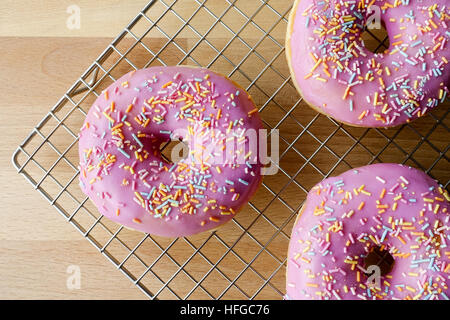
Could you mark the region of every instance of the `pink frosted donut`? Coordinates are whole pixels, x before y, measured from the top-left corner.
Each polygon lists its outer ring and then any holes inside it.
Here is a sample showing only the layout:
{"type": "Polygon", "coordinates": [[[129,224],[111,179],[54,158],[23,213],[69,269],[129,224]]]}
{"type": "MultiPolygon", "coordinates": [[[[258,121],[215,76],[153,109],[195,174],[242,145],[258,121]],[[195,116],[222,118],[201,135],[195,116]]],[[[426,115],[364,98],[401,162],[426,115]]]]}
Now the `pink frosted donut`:
{"type": "Polygon", "coordinates": [[[104,90],[89,111],[79,136],[80,176],[81,188],[96,205],[101,214],[127,227],[156,235],[171,237],[187,236],[218,227],[232,218],[256,191],[262,179],[257,147],[250,142],[263,126],[251,97],[241,88],[225,77],[204,69],[181,66],[177,67],[155,67],[128,73],[104,90]],[[186,158],[174,163],[169,163],[162,158],[160,148],[163,143],[180,138],[190,148],[186,158]]]}
{"type": "Polygon", "coordinates": [[[450,227],[449,196],[447,192],[426,174],[410,167],[396,164],[375,164],[348,171],[337,177],[328,178],[312,188],[294,226],[289,246],[287,269],[287,290],[286,299],[344,299],[348,300],[369,299],[449,299],[450,295],[449,283],[450,275],[450,227]]]}
{"type": "Polygon", "coordinates": [[[448,27],[450,10],[447,0],[395,0],[391,1],[379,0],[297,0],[291,13],[286,40],[286,53],[294,83],[306,102],[317,111],[346,124],[363,127],[391,127],[408,122],[420,117],[447,99],[450,70],[448,62],[450,58],[449,40],[450,34],[448,27]],[[372,14],[380,16],[390,40],[390,47],[383,54],[375,54],[366,49],[361,37],[365,25],[372,14]]]}

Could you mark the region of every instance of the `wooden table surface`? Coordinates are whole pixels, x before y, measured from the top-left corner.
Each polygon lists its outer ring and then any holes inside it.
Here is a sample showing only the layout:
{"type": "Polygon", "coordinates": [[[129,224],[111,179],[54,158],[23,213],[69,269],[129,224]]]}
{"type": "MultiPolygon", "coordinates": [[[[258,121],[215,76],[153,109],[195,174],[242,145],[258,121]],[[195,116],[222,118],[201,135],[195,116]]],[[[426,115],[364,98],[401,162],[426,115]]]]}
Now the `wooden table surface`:
{"type": "MultiPolygon", "coordinates": [[[[32,129],[115,37],[146,4],[148,0],[63,0],[29,1],[4,0],[0,9],[0,45],[2,56],[0,63],[0,124],[3,134],[0,144],[0,190],[4,204],[0,214],[0,299],[141,299],[146,297],[137,288],[68,223],[49,204],[16,170],[11,163],[11,155],[32,129]],[[80,29],[67,28],[68,10],[75,3],[80,10],[80,29]],[[71,265],[78,267],[81,273],[81,288],[72,290],[67,287],[71,265]]],[[[297,179],[304,187],[303,191],[291,184],[282,194],[284,201],[294,209],[302,203],[308,189],[320,178],[316,170],[328,172],[340,156],[345,156],[345,161],[337,163],[334,174],[373,161],[371,154],[377,154],[377,161],[406,163],[413,166],[432,167],[431,174],[445,182],[450,178],[447,159],[437,161],[448,144],[448,121],[429,132],[435,122],[430,116],[415,122],[411,128],[397,132],[395,128],[387,130],[385,135],[397,139],[386,147],[387,138],[381,134],[361,128],[345,128],[368,148],[351,140],[341,131],[332,132],[337,127],[321,115],[308,129],[316,138],[306,134],[295,145],[307,157],[302,159],[289,149],[280,165],[292,176],[301,164],[306,166],[297,179]],[[330,142],[315,155],[315,150],[321,146],[316,139],[330,142]],[[405,155],[404,150],[414,153],[412,157],[405,155]],[[304,163],[308,159],[316,168],[304,163]],[[421,141],[417,135],[427,136],[421,141]]],[[[283,122],[280,129],[288,140],[293,141],[302,129],[291,119],[299,119],[307,125],[317,114],[303,103],[283,122]]],[[[282,225],[291,212],[277,200],[267,210],[277,225],[282,225]]],[[[292,86],[290,91],[281,91],[277,99],[288,111],[298,98],[292,86]]],[[[282,112],[269,103],[262,117],[275,126],[280,119],[282,112]]],[[[282,241],[277,238],[271,245],[272,252],[283,261],[288,241],[286,236],[282,241]]],[[[282,174],[264,179],[271,188],[278,190],[290,180],[282,174]]],[[[273,11],[262,10],[255,19],[265,28],[270,27],[274,20],[273,11]]],[[[262,225],[254,234],[263,243],[270,240],[274,230],[262,225]]],[[[250,253],[260,248],[244,237],[235,250],[250,253]]],[[[268,90],[276,90],[275,77],[263,77],[258,80],[258,87],[268,90]]],[[[280,47],[273,49],[273,43],[264,41],[258,47],[263,56],[272,57],[280,47]]],[[[253,46],[262,35],[258,31],[245,28],[241,33],[253,46]]],[[[206,45],[197,48],[194,57],[202,63],[210,58],[211,53],[206,45]]],[[[225,52],[228,56],[239,61],[248,49],[241,45],[225,52]]],[[[188,47],[197,41],[198,35],[186,32],[181,35],[182,44],[188,47]]],[[[271,30],[271,37],[283,44],[285,24],[271,30]]],[[[194,0],[184,0],[177,3],[177,11],[188,17],[189,5],[194,0]]],[[[284,288],[283,268],[271,280],[280,291],[284,288]]],[[[203,17],[195,21],[197,29],[204,31],[211,25],[211,19],[203,17]]],[[[256,204],[264,203],[273,196],[261,187],[256,204]]],[[[287,75],[287,67],[283,54],[272,62],[287,75]]],[[[244,12],[250,12],[257,1],[237,1],[244,12]]],[[[221,0],[207,0],[208,5],[219,13],[225,2],[221,0]]],[[[255,270],[267,276],[264,271],[274,267],[255,260],[255,270]]],[[[241,270],[233,263],[227,263],[223,270],[235,276],[241,270]]],[[[236,30],[243,20],[225,18],[232,29],[236,30]]],[[[253,72],[262,66],[260,59],[252,60],[253,54],[243,68],[254,62],[253,72]]],[[[244,274],[239,286],[258,286],[244,274]]],[[[162,40],[149,35],[149,44],[161,48],[162,40]]],[[[246,219],[255,219],[254,211],[240,213],[244,225],[246,219]]],[[[215,38],[224,45],[226,38],[219,33],[212,33],[207,39],[215,38]]],[[[166,21],[165,26],[170,34],[180,26],[166,21]]],[[[273,6],[286,7],[287,0],[271,0],[273,6]]],[[[214,67],[219,69],[231,66],[221,59],[214,67]]],[[[283,232],[289,235],[293,220],[283,227],[283,232]]],[[[266,100],[251,92],[261,105],[266,100]]],[[[170,50],[166,61],[176,61],[170,50]]],[[[437,118],[442,117],[444,107],[435,114],[437,118]]],[[[274,296],[272,292],[262,294],[262,298],[274,296]]],[[[204,270],[201,260],[195,268],[204,270]]],[[[244,79],[242,85],[249,85],[248,81],[244,79]]],[[[220,288],[211,289],[220,293],[220,288]]]]}
{"type": "MultiPolygon", "coordinates": [[[[1,127],[4,135],[0,142],[0,190],[4,204],[0,216],[0,299],[138,299],[147,298],[137,288],[70,225],[48,203],[16,170],[11,163],[11,157],[16,148],[80,75],[142,8],[147,4],[148,0],[83,0],[73,1],[63,0],[29,1],[4,0],[0,10],[0,47],[2,51],[0,66],[1,91],[0,110],[1,127]],[[81,273],[81,289],[69,290],[66,283],[70,275],[67,270],[72,266],[79,266],[81,273]],[[66,10],[75,3],[80,9],[80,29],[69,29],[66,24],[71,14],[66,10]]],[[[210,0],[207,5],[221,9],[225,3],[221,0],[210,0]]],[[[182,0],[177,6],[178,11],[189,10],[189,6],[181,5],[194,2],[182,0]]],[[[197,25],[203,29],[209,26],[211,20],[200,20],[197,25]]],[[[278,41],[283,42],[284,30],[277,30],[278,41]]],[[[254,5],[241,0],[240,7],[245,8],[254,5]]],[[[258,39],[260,35],[248,33],[246,37],[258,39]]],[[[173,29],[180,25],[167,24],[167,28],[173,29]]],[[[262,13],[261,22],[266,14],[262,13]]]]}
{"type": "Polygon", "coordinates": [[[0,8],[0,45],[1,49],[0,78],[2,82],[0,108],[1,129],[5,134],[0,143],[0,188],[2,203],[0,218],[0,299],[140,299],[146,297],[54,210],[44,198],[30,186],[22,176],[17,173],[11,163],[11,157],[14,151],[32,129],[104,48],[145,5],[147,0],[63,1],[59,0],[45,1],[5,0],[0,8]],[[69,16],[66,8],[75,3],[80,7],[81,28],[73,30],[67,29],[66,22],[69,16]],[[79,266],[81,273],[81,289],[69,290],[66,284],[68,277],[67,268],[72,265],[79,266]]]}

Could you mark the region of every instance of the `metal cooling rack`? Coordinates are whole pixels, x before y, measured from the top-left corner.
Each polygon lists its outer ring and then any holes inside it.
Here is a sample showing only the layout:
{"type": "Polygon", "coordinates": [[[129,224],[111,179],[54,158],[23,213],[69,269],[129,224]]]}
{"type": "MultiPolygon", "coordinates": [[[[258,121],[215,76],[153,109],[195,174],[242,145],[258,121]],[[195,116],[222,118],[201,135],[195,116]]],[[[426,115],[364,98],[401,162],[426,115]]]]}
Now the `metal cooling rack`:
{"type": "MultiPolygon", "coordinates": [[[[290,232],[297,213],[311,187],[325,177],[338,174],[351,168],[377,162],[399,162],[419,168],[440,181],[447,189],[450,181],[449,162],[448,103],[415,122],[396,128],[383,130],[347,127],[316,113],[302,101],[291,82],[284,52],[284,37],[292,2],[284,0],[182,0],[159,0],[150,2],[110,44],[31,132],[13,155],[13,165],[49,203],[150,299],[282,299],[285,286],[286,256],[290,232]],[[280,130],[280,158],[277,175],[268,176],[252,201],[229,223],[215,232],[177,239],[165,239],[129,230],[102,217],[78,187],[78,132],[89,108],[101,91],[127,71],[157,65],[169,65],[186,64],[207,67],[227,75],[247,89],[254,98],[267,128],[280,130]]],[[[387,36],[381,37],[367,30],[368,40],[377,51],[387,49],[387,36]]],[[[163,153],[171,147],[167,144],[163,153]]]]}

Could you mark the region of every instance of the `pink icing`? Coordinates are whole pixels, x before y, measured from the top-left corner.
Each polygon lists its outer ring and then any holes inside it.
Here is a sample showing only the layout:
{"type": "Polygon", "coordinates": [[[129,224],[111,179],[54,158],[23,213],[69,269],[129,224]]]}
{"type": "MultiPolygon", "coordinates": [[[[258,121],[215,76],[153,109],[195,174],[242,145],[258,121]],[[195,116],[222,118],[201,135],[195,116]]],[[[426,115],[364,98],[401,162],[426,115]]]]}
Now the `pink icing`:
{"type": "Polygon", "coordinates": [[[287,274],[287,290],[286,299],[448,299],[450,295],[449,283],[450,273],[449,194],[426,174],[411,167],[395,164],[376,164],[348,171],[337,177],[328,178],[317,185],[309,192],[304,208],[293,229],[289,246],[287,274]],[[381,288],[375,289],[367,284],[368,279],[360,268],[364,268],[364,258],[373,246],[383,247],[391,253],[395,261],[392,271],[380,279],[381,288]]]}
{"type": "Polygon", "coordinates": [[[400,1],[363,0],[359,1],[325,0],[298,0],[291,15],[287,41],[287,52],[294,80],[306,101],[322,112],[344,123],[367,127],[384,127],[395,126],[416,119],[444,101],[448,93],[450,51],[448,42],[450,35],[448,30],[449,18],[448,0],[400,1]],[[362,29],[370,12],[367,8],[371,2],[373,8],[378,8],[390,40],[390,46],[385,53],[375,54],[366,49],[360,37],[362,29]],[[334,18],[329,18],[332,11],[334,18]],[[359,9],[363,3],[365,8],[359,9]]]}
{"type": "Polygon", "coordinates": [[[247,133],[262,128],[262,124],[254,104],[248,94],[228,79],[205,69],[186,67],[154,67],[128,73],[107,88],[98,98],[90,109],[79,135],[80,183],[82,189],[96,205],[100,213],[112,220],[131,228],[152,234],[170,237],[186,236],[215,228],[231,219],[256,191],[261,181],[261,166],[255,146],[250,145],[247,133]],[[162,159],[160,149],[161,144],[179,137],[183,138],[190,150],[189,156],[174,165],[162,159]],[[219,153],[226,144],[228,157],[219,153]],[[230,140],[235,149],[227,149],[230,140]]]}

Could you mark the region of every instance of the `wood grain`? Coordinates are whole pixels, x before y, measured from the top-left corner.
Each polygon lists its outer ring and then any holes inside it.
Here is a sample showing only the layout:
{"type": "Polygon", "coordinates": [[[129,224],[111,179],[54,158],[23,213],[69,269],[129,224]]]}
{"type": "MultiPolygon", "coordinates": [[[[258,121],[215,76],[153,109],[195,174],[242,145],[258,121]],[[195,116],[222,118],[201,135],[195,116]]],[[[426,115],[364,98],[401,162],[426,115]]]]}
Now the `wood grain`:
{"type": "MultiPolygon", "coordinates": [[[[281,171],[276,175],[266,177],[251,204],[265,215],[260,217],[249,205],[230,223],[218,230],[216,238],[203,234],[175,242],[165,239],[155,238],[161,248],[147,238],[135,254],[149,266],[168,245],[171,258],[164,256],[141,281],[154,293],[161,288],[161,283],[151,272],[166,281],[176,274],[169,287],[180,296],[186,295],[194,288],[195,282],[205,277],[201,286],[193,291],[191,298],[207,299],[208,293],[218,297],[233,282],[223,298],[241,299],[258,292],[257,298],[281,298],[275,290],[284,291],[284,267],[276,269],[285,258],[290,231],[295,218],[295,211],[306,197],[306,191],[323,177],[319,172],[334,174],[371,162],[403,162],[415,166],[431,167],[448,143],[448,130],[440,124],[432,133],[434,118],[427,116],[413,123],[409,128],[378,131],[347,127],[343,130],[302,103],[291,111],[299,96],[290,82],[278,91],[283,81],[276,72],[288,75],[288,68],[281,48],[273,40],[260,40],[264,32],[250,24],[240,32],[241,39],[230,40],[230,32],[219,23],[200,44],[198,34],[188,29],[183,29],[174,40],[184,52],[196,48],[183,63],[207,65],[220,51],[223,56],[215,60],[210,69],[226,74],[249,90],[258,105],[263,107],[261,114],[267,126],[278,128],[283,138],[280,146],[283,156],[280,162],[281,171]],[[261,278],[271,277],[270,285],[265,286],[261,278]],[[236,244],[228,254],[223,242],[228,246],[236,244]],[[261,247],[269,242],[268,251],[261,252],[261,247]],[[272,61],[272,68],[264,69],[267,61],[272,61]],[[206,244],[196,253],[194,251],[207,240],[206,244]],[[395,137],[394,143],[387,144],[390,137],[395,137]],[[428,138],[421,141],[419,134],[428,138]],[[410,158],[405,152],[414,152],[410,158]],[[242,233],[246,228],[251,235],[242,233]],[[216,263],[218,269],[210,270],[216,263]],[[184,271],[178,267],[185,264],[184,271]]],[[[76,1],[81,10],[81,30],[70,30],[66,28],[67,8],[72,1],[34,1],[26,2],[8,0],[0,9],[0,43],[3,53],[0,69],[2,97],[0,101],[0,125],[4,134],[0,142],[0,187],[3,203],[0,219],[0,299],[140,299],[145,297],[138,289],[67,222],[11,165],[11,156],[17,147],[35,126],[138,11],[145,5],[146,1],[76,1]],[[81,290],[69,290],[66,285],[68,275],[67,268],[72,265],[79,266],[81,271],[81,290]]],[[[166,64],[176,64],[184,55],[173,43],[165,48],[167,38],[161,32],[153,30],[141,42],[155,53],[161,50],[160,57],[166,64]]],[[[279,18],[265,8],[255,15],[254,21],[280,43],[284,43],[285,22],[272,26],[279,18]]],[[[240,13],[226,14],[223,18],[234,32],[246,21],[242,14],[250,15],[260,1],[239,1],[240,13]]],[[[153,56],[143,45],[138,44],[126,56],[138,68],[146,66],[153,56]]],[[[59,159],[47,142],[34,156],[47,170],[59,159]]],[[[65,150],[74,138],[66,131],[59,128],[48,140],[59,150],[65,150]]],[[[70,181],[74,171],[65,160],[57,164],[51,174],[61,181],[70,181]]],[[[429,173],[444,182],[450,179],[447,159],[440,159],[429,173]]],[[[125,229],[117,236],[131,248],[144,238],[143,234],[125,229]]],[[[175,9],[185,20],[192,16],[194,0],[178,1],[175,9]]],[[[104,251],[120,260],[126,258],[127,252],[115,239],[104,251]]],[[[83,120],[81,113],[73,112],[63,123],[76,134],[83,120]]],[[[207,31],[212,22],[208,16],[200,14],[191,24],[202,33],[207,31]]],[[[76,204],[64,192],[54,203],[69,212],[75,210],[76,204]]],[[[112,236],[102,228],[94,228],[90,234],[102,247],[112,236]]],[[[133,257],[123,265],[132,275],[141,274],[145,268],[133,257]]],[[[169,36],[175,34],[180,26],[174,17],[160,23],[169,36]]],[[[94,218],[80,212],[72,220],[85,229],[91,226],[94,218]]],[[[130,65],[122,61],[109,72],[116,78],[131,69],[130,65]]],[[[116,46],[123,54],[136,43],[132,36],[128,36],[116,46]]],[[[40,186],[55,198],[60,189],[45,178],[40,186]]],[[[217,16],[225,6],[224,1],[210,0],[207,5],[217,16]]],[[[42,170],[29,164],[25,170],[38,181],[42,176],[42,170]]],[[[73,164],[77,163],[77,145],[67,151],[65,158],[73,164]]],[[[46,137],[58,123],[54,118],[39,130],[46,137]]],[[[96,96],[91,92],[78,107],[87,111],[96,96]]],[[[29,153],[37,149],[43,140],[37,136],[25,148],[29,153]]],[[[67,187],[74,197],[83,198],[76,181],[67,187]]],[[[270,4],[282,13],[288,2],[284,0],[274,0],[270,4]]],[[[112,67],[120,56],[114,53],[102,64],[106,68],[112,67]]],[[[163,12],[165,5],[159,4],[148,15],[155,19],[163,12]]],[[[145,32],[149,25],[136,25],[132,31],[138,36],[145,32]]],[[[174,299],[173,293],[164,288],[158,298],[174,299]]],[[[119,228],[115,223],[101,220],[112,233],[119,228]]],[[[71,108],[69,104],[54,114],[63,118],[71,108]]],[[[95,88],[98,92],[112,81],[105,79],[95,88]]],[[[442,117],[446,110],[444,106],[433,114],[438,118],[442,117]]],[[[86,207],[96,212],[91,203],[86,203],[86,207]]],[[[81,99],[82,94],[73,98],[81,99]]]]}
{"type": "Polygon", "coordinates": [[[97,46],[89,46],[89,41],[72,40],[70,46],[68,40],[63,38],[9,38],[1,37],[0,44],[5,49],[4,60],[0,66],[0,79],[9,85],[0,103],[2,130],[9,133],[2,140],[0,144],[1,157],[0,186],[3,202],[0,225],[0,299],[135,299],[143,298],[142,293],[138,290],[103,257],[71,226],[19,175],[11,164],[11,157],[15,149],[49,109],[79,75],[80,71],[98,54],[100,48],[106,45],[110,40],[96,39],[97,46]],[[71,265],[78,265],[81,270],[81,290],[70,290],[66,288],[67,268],[71,265]],[[64,61],[73,67],[60,69],[56,65],[64,65],[64,61]]]}

